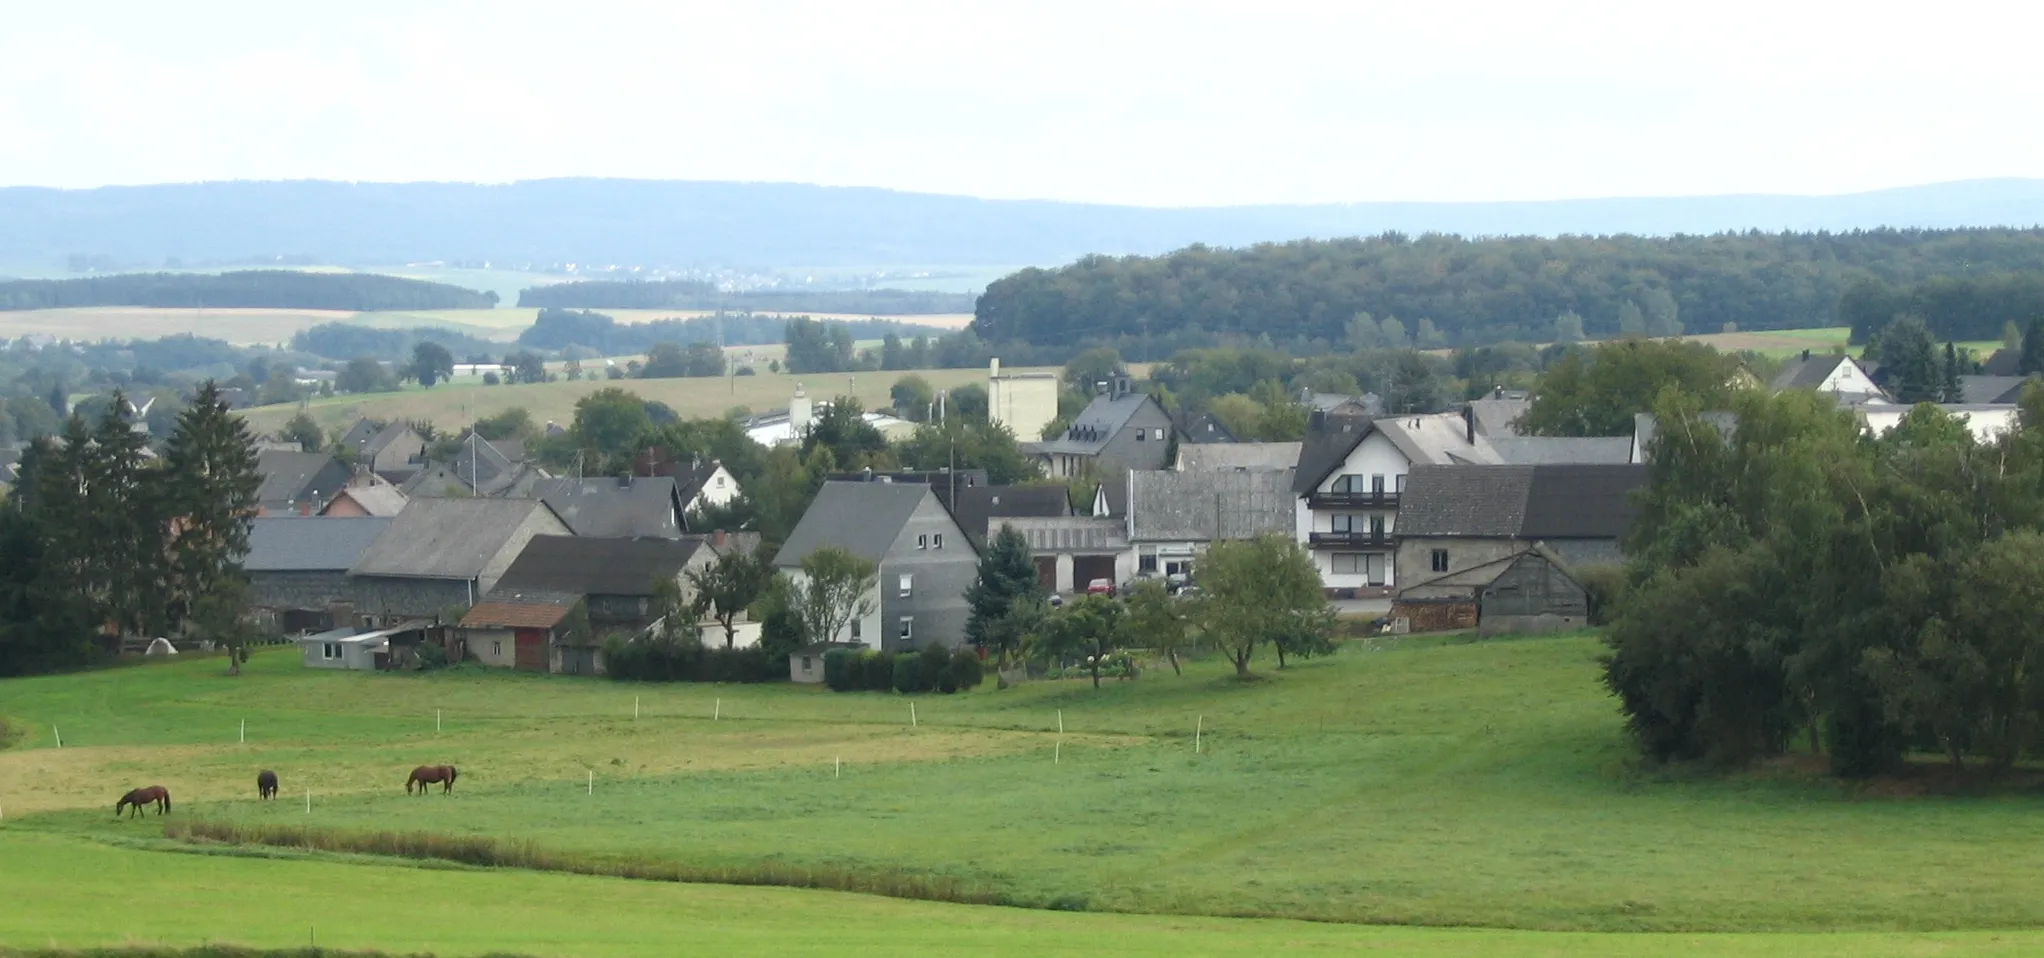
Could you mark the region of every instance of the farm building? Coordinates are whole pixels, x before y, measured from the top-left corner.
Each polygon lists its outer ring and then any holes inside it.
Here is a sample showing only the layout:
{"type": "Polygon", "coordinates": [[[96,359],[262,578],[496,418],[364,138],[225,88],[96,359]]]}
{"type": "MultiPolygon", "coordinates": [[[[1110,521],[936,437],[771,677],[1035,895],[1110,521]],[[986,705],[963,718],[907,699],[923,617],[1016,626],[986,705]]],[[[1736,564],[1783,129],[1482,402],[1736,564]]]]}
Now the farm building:
{"type": "Polygon", "coordinates": [[[1475,627],[1481,636],[1562,631],[1586,627],[1589,620],[1589,599],[1586,589],[1571,575],[1551,551],[1537,547],[1403,589],[1393,604],[1392,616],[1406,619],[1411,632],[1475,627]]]}
{"type": "Polygon", "coordinates": [[[409,620],[381,630],[363,631],[350,626],[299,637],[295,640],[302,650],[304,667],[313,668],[367,671],[407,666],[416,662],[416,650],[424,640],[428,623],[409,620]]]}
{"type": "Polygon", "coordinates": [[[400,618],[437,619],[449,609],[467,609],[493,588],[533,537],[541,535],[569,535],[568,527],[541,501],[516,499],[413,499],[375,540],[349,572],[354,588],[355,610],[364,626],[378,627],[400,618]]]}
{"type": "Polygon", "coordinates": [[[249,531],[249,551],[242,561],[249,585],[249,600],[258,624],[274,635],[324,631],[340,626],[353,626],[353,588],[347,572],[393,521],[387,518],[345,518],[275,516],[254,518],[249,531]]]}
{"type": "Polygon", "coordinates": [[[836,546],[877,564],[878,577],[867,598],[873,613],[850,622],[840,634],[823,637],[828,641],[846,641],[884,650],[916,650],[935,642],[954,647],[963,643],[968,609],[964,594],[977,576],[978,550],[928,485],[884,482],[827,482],[774,559],[773,566],[799,582],[803,580],[802,561],[817,550],[836,546]]]}
{"type": "Polygon", "coordinates": [[[486,665],[538,672],[564,671],[596,674],[595,662],[571,655],[567,664],[586,668],[553,669],[557,642],[562,639],[574,608],[583,601],[580,595],[551,592],[528,592],[498,589],[470,609],[459,624],[466,658],[472,658],[486,665]]]}

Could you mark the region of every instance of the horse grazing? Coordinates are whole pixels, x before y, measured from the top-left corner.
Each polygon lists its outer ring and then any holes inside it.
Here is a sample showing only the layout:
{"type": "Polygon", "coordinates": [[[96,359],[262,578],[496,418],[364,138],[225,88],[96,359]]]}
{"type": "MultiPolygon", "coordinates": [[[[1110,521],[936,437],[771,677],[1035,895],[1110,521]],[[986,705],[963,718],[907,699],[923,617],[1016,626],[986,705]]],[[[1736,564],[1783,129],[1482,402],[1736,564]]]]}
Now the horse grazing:
{"type": "Polygon", "coordinates": [[[454,766],[419,766],[412,771],[406,785],[407,793],[411,795],[414,784],[418,789],[418,794],[425,794],[429,785],[435,783],[443,784],[443,793],[450,792],[458,773],[454,766]]]}
{"type": "Polygon", "coordinates": [[[268,800],[276,798],[279,788],[278,776],[272,771],[264,770],[259,772],[257,780],[259,795],[259,800],[268,800]]]}
{"type": "Polygon", "coordinates": [[[161,786],[150,786],[132,790],[120,798],[116,806],[116,817],[120,816],[124,809],[128,809],[130,818],[140,814],[144,806],[155,804],[159,815],[169,812],[171,808],[171,801],[169,791],[161,786]]]}

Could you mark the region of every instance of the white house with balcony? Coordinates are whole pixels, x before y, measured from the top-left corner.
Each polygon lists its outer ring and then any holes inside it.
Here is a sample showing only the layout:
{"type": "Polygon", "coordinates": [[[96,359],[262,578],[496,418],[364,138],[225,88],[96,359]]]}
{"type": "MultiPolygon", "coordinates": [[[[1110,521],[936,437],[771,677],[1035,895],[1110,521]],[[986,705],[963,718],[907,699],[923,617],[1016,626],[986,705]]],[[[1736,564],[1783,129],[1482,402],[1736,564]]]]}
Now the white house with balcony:
{"type": "Polygon", "coordinates": [[[1400,571],[1396,567],[1396,518],[1407,475],[1413,464],[1496,464],[1502,460],[1484,437],[1477,434],[1467,413],[1386,415],[1372,420],[1328,416],[1309,427],[1293,479],[1295,538],[1309,547],[1326,589],[1333,595],[1346,597],[1386,595],[1399,583],[1400,571]]]}

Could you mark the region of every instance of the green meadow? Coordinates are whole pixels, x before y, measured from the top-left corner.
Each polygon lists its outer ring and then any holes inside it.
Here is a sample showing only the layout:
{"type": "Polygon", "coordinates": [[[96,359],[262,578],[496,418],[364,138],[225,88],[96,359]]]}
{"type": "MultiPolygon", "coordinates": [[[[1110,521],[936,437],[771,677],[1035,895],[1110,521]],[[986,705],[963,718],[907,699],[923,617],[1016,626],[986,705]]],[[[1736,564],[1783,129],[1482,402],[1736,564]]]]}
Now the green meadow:
{"type": "MultiPolygon", "coordinates": [[[[1098,690],[1063,681],[951,696],[837,695],[810,686],[652,686],[466,668],[425,675],[306,671],[292,648],[260,652],[242,677],[228,677],[217,658],[0,683],[0,710],[16,743],[0,753],[0,900],[22,901],[5,883],[40,881],[19,862],[103,855],[51,885],[82,897],[119,883],[98,875],[160,873],[164,884],[375,887],[378,915],[454,907],[434,896],[391,893],[404,882],[477,882],[432,937],[415,943],[391,936],[412,918],[349,923],[333,946],[462,953],[629,954],[635,932],[700,906],[718,914],[736,953],[860,952],[862,938],[833,939],[829,928],[857,925],[893,946],[1085,949],[1089,933],[1114,935],[1114,951],[1218,954],[1287,947],[1499,954],[2017,954],[2044,945],[2044,845],[2036,795],[2015,791],[1960,796],[1853,788],[1792,761],[1732,777],[1637,768],[1598,677],[1591,635],[1484,642],[1350,642],[1338,655],[1279,670],[1262,662],[1262,682],[1228,679],[1225,662],[1154,671],[1098,690]],[[115,820],[111,801],[129,787],[163,783],[177,797],[173,819],[347,833],[490,837],[592,862],[669,863],[744,875],[749,868],[927,876],[1034,909],[918,902],[800,889],[705,887],[267,849],[258,858],[169,841],[155,819],[115,820]],[[576,911],[515,907],[501,924],[472,911],[586,886],[623,912],[600,933],[576,925],[576,911]],[[405,795],[403,777],[416,764],[456,764],[462,775],[452,794],[405,795]],[[757,917],[763,909],[815,915],[807,944],[774,941],[791,924],[757,917]],[[254,800],[256,770],[280,772],[285,799],[254,800]]],[[[63,908],[0,917],[0,945],[120,943],[63,908]]],[[[139,940],[191,943],[200,920],[176,895],[131,914],[139,940]]],[[[303,928],[265,912],[214,937],[267,946],[300,944],[303,928]]]]}

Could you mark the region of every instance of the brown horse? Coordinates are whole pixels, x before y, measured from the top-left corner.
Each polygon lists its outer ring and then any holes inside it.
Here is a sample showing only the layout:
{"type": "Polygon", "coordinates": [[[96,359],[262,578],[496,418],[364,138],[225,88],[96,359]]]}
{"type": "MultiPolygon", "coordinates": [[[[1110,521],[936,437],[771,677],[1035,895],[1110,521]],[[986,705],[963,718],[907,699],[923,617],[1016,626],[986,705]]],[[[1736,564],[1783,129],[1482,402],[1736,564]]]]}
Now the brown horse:
{"type": "Polygon", "coordinates": [[[259,795],[259,800],[268,800],[276,798],[279,788],[278,777],[272,770],[261,770],[257,779],[259,795]]]}
{"type": "Polygon", "coordinates": [[[412,771],[406,785],[407,793],[411,795],[414,784],[418,787],[418,794],[422,795],[426,793],[428,785],[438,783],[443,785],[443,793],[450,792],[458,773],[454,766],[419,766],[412,771]]]}
{"type": "Polygon", "coordinates": [[[171,801],[169,791],[161,786],[150,786],[132,790],[120,798],[116,806],[116,816],[120,816],[124,809],[128,810],[131,818],[140,814],[144,806],[155,804],[159,815],[169,812],[171,808],[171,801]]]}

